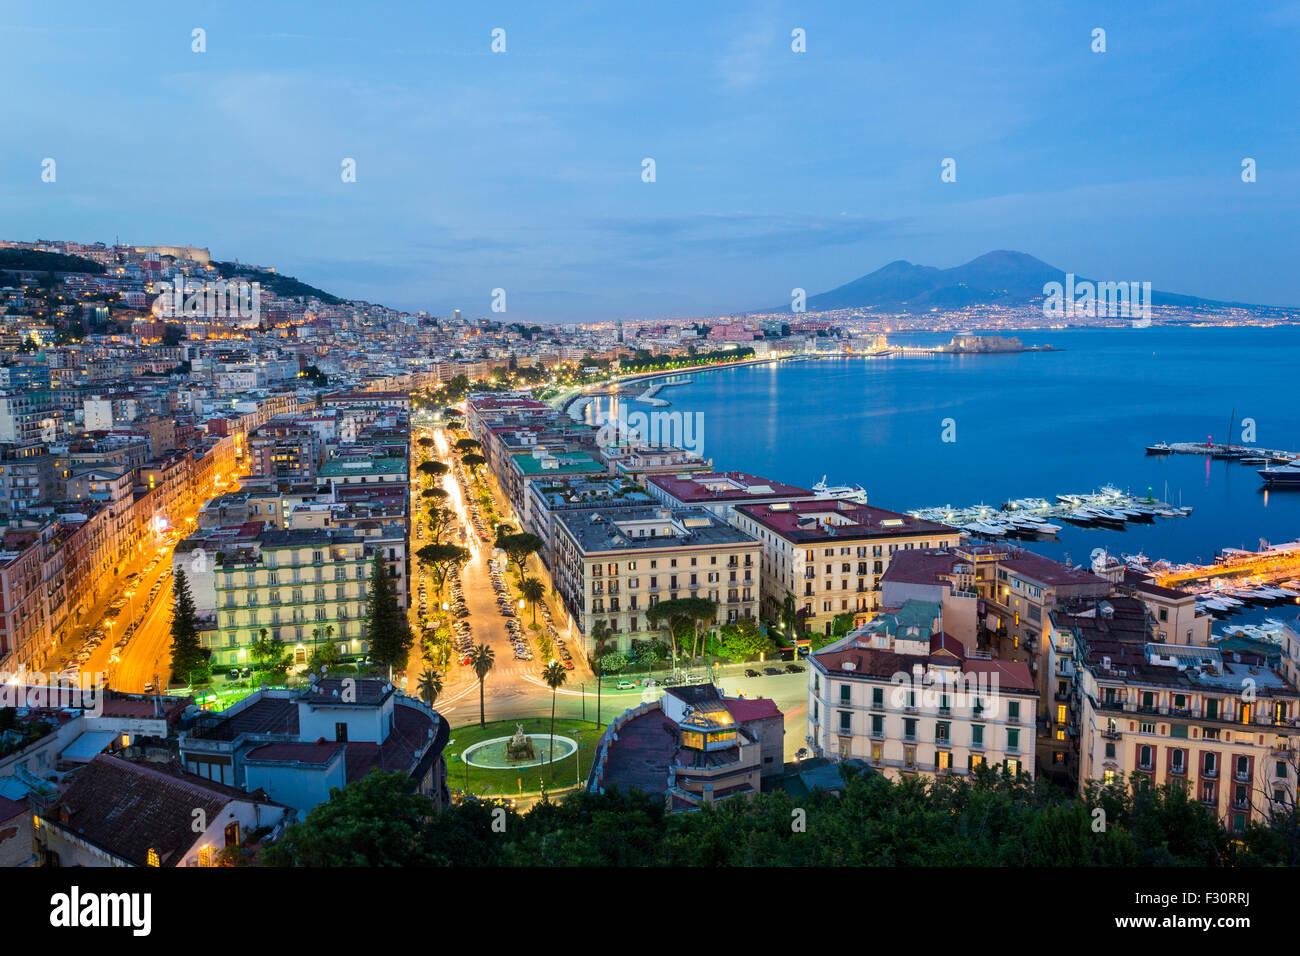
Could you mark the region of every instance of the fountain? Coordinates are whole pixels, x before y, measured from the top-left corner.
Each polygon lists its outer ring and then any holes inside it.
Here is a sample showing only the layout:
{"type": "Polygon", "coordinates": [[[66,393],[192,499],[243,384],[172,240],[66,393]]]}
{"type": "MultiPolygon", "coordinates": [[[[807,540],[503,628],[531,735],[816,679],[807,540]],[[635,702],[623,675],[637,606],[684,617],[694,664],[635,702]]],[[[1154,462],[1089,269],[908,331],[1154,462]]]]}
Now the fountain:
{"type": "Polygon", "coordinates": [[[535,749],[532,741],[524,732],[522,724],[517,724],[517,732],[506,744],[506,756],[509,761],[535,760],[535,749]]]}
{"type": "Polygon", "coordinates": [[[517,732],[511,737],[499,737],[479,742],[467,748],[461,755],[461,759],[471,765],[486,769],[521,769],[545,764],[551,761],[551,749],[554,748],[554,761],[559,761],[573,754],[578,748],[577,742],[569,737],[556,735],[553,739],[547,734],[525,734],[522,724],[517,724],[517,732]]]}

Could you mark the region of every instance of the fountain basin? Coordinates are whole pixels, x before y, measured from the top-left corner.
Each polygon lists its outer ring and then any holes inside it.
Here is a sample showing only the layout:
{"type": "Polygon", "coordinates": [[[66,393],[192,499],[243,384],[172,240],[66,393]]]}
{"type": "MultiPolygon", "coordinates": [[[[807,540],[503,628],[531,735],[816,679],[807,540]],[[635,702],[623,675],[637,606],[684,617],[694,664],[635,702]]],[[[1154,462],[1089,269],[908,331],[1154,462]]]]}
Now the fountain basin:
{"type": "MultiPolygon", "coordinates": [[[[511,760],[506,756],[506,745],[513,739],[513,735],[495,738],[477,743],[463,751],[460,758],[469,765],[485,769],[506,769],[525,768],[545,765],[550,762],[552,738],[547,734],[538,733],[526,735],[532,743],[535,755],[533,759],[511,760]]],[[[554,759],[558,761],[576,752],[577,741],[557,734],[554,738],[554,759]]]]}

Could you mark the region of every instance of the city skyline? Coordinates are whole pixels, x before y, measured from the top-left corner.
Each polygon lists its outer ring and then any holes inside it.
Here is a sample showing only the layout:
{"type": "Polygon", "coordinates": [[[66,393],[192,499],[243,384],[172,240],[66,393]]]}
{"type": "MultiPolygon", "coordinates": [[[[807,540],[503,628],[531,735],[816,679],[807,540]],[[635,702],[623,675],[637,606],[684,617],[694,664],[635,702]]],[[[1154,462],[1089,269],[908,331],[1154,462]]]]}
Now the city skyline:
{"type": "Polygon", "coordinates": [[[210,245],[215,257],[268,264],[337,295],[437,313],[491,314],[492,290],[506,289],[508,321],[723,314],[771,307],[797,287],[822,293],[898,259],[949,268],[996,248],[1020,249],[1079,275],[1140,279],[1193,296],[1266,305],[1300,305],[1287,239],[1296,204],[1295,133],[1284,120],[1297,68],[1286,57],[1300,23],[1295,3],[1222,17],[1165,4],[1137,13],[1112,3],[1082,14],[1024,8],[959,11],[941,34],[918,12],[827,12],[771,3],[756,11],[696,11],[680,5],[639,17],[594,7],[542,13],[511,5],[484,14],[403,7],[383,23],[303,6],[177,12],[162,7],[126,28],[103,9],[73,4],[67,16],[12,10],[5,28],[21,39],[0,71],[10,84],[43,69],[48,77],[12,107],[25,136],[0,162],[10,237],[210,245]],[[1254,159],[1258,179],[1243,183],[1241,162],[1254,159]],[[356,182],[342,182],[341,163],[355,159],[356,182]],[[954,183],[940,178],[947,158],[956,159],[954,183]],[[495,28],[504,30],[505,52],[491,52],[495,28]],[[655,182],[643,182],[643,159],[654,159],[655,182]],[[44,159],[57,163],[54,182],[42,181],[44,159]],[[1093,52],[1097,27],[1105,30],[1106,52],[1093,52]],[[807,52],[791,49],[801,29],[807,52]]]}

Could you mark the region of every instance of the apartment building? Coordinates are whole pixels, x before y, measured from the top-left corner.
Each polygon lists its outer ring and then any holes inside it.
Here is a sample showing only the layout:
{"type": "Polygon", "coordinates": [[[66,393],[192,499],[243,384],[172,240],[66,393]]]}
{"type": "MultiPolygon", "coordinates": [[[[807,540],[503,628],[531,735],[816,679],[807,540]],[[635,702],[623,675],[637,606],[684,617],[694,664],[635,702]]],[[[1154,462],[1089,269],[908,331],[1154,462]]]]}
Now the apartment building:
{"type": "Polygon", "coordinates": [[[830,634],[836,615],[847,613],[868,613],[880,608],[881,581],[894,555],[900,551],[950,547],[961,542],[961,532],[946,526],[848,500],[820,499],[757,505],[743,504],[735,506],[733,520],[736,527],[758,540],[761,546],[762,597],[769,616],[775,619],[788,595],[803,614],[805,626],[830,634]]]}
{"type": "Polygon", "coordinates": [[[718,602],[717,623],[721,624],[745,617],[757,617],[759,609],[759,552],[756,540],[702,509],[643,507],[608,511],[594,510],[557,514],[552,574],[585,654],[591,654],[590,633],[596,620],[604,620],[615,636],[610,648],[626,651],[635,639],[663,640],[663,632],[646,621],[645,612],[659,601],[690,597],[706,598],[718,602]]]}
{"type": "Polygon", "coordinates": [[[522,529],[536,535],[544,542],[540,555],[549,568],[553,565],[553,546],[555,539],[555,520],[557,515],[597,508],[607,513],[632,508],[641,508],[654,505],[655,500],[645,489],[630,480],[608,475],[562,476],[528,482],[522,529]]]}
{"type": "Polygon", "coordinates": [[[1117,597],[1054,619],[1071,667],[1061,667],[1059,730],[1079,741],[1076,774],[1080,788],[1092,780],[1110,784],[1135,778],[1151,785],[1177,785],[1213,812],[1233,831],[1242,831],[1249,821],[1264,822],[1274,808],[1294,807],[1300,750],[1300,692],[1259,655],[1210,647],[1152,641],[1155,622],[1137,598],[1117,597]]]}
{"type": "Polygon", "coordinates": [[[961,644],[939,628],[940,604],[909,600],[902,608],[883,609],[869,624],[809,656],[808,741],[814,754],[836,760],[860,760],[893,778],[905,775],[971,774],[980,766],[1004,767],[1011,773],[1035,774],[1034,718],[1038,697],[1026,663],[969,656],[961,644]]]}
{"type": "Polygon", "coordinates": [[[708,471],[667,475],[657,474],[647,477],[646,486],[650,494],[670,507],[703,507],[733,524],[736,505],[746,504],[757,505],[812,499],[816,497],[813,491],[759,477],[740,471],[708,471]]]}
{"type": "MultiPolygon", "coordinates": [[[[333,641],[343,656],[367,655],[367,603],[375,540],[347,530],[264,530],[246,527],[193,536],[175,549],[174,566],[187,572],[198,613],[216,615],[216,628],[203,638],[212,651],[213,667],[243,666],[248,662],[248,647],[265,631],[282,642],[297,664],[306,663],[317,644],[333,641]]],[[[405,582],[394,575],[397,585],[405,582]]]]}

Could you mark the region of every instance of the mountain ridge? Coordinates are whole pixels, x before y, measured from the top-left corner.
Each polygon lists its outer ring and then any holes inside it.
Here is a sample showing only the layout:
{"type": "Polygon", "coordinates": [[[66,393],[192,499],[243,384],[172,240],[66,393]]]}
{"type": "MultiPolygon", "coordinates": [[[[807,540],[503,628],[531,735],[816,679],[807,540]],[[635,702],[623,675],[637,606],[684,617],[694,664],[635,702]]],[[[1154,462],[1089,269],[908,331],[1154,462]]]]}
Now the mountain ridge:
{"type": "MultiPolygon", "coordinates": [[[[849,309],[876,309],[909,312],[955,309],[976,305],[1031,306],[1044,300],[1044,286],[1050,282],[1066,283],[1066,272],[1029,254],[1014,250],[995,250],[948,269],[915,264],[903,259],[894,260],[876,270],[828,291],[806,297],[806,312],[822,312],[849,309]]],[[[1196,308],[1241,308],[1295,310],[1291,307],[1221,301],[1152,289],[1150,305],[1196,308]]],[[[1085,282],[1134,280],[1115,277],[1103,281],[1075,274],[1075,285],[1085,282]]],[[[784,305],[769,312],[789,311],[789,305],[784,305]]]]}

